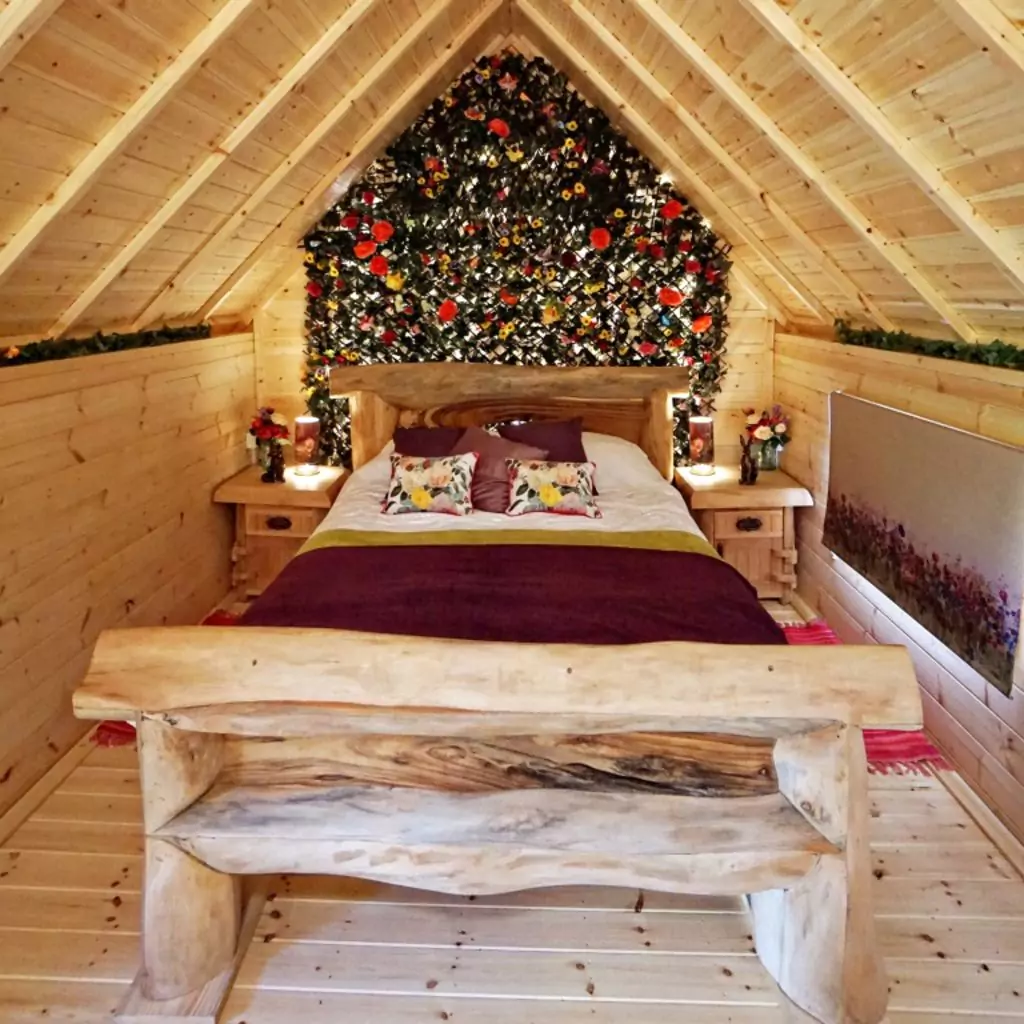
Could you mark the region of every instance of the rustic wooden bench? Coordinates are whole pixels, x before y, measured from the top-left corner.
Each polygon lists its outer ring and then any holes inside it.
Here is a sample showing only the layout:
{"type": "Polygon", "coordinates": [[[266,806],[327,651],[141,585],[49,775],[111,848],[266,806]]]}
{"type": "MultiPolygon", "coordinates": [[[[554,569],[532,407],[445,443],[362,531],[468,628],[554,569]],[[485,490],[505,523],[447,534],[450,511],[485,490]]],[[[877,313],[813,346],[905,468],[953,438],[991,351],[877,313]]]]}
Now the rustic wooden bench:
{"type": "Polygon", "coordinates": [[[757,953],[788,999],[824,1024],[876,1024],[884,1015],[888,988],[874,939],[862,727],[919,728],[922,708],[907,652],[887,647],[735,647],[682,643],[598,647],[479,643],[314,630],[181,627],[104,632],[74,706],[81,717],[137,721],[146,836],[142,969],[120,1013],[123,1020],[213,1020],[229,988],[239,950],[240,878],[280,872],[346,875],[459,894],[486,894],[560,884],[615,885],[684,893],[749,894],[757,953]]]}

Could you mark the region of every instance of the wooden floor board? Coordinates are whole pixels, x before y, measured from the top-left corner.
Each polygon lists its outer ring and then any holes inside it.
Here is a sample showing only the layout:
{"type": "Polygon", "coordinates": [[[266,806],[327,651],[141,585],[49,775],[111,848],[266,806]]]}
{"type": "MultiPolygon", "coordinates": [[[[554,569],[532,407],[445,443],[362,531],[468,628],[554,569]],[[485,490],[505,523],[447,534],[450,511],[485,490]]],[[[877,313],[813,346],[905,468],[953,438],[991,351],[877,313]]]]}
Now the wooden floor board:
{"type": "MultiPolygon", "coordinates": [[[[752,950],[747,912],[738,898],[666,895],[608,888],[563,887],[477,899],[440,895],[348,879],[281,876],[270,879],[271,895],[224,1015],[223,1024],[275,1024],[288,1019],[310,1024],[371,1020],[389,1024],[585,1024],[615,1024],[628,1019],[657,1024],[793,1024],[752,950]]],[[[138,967],[142,835],[134,750],[97,748],[46,798],[0,850],[0,1020],[6,1024],[45,1020],[82,1024],[107,1020],[138,967]]],[[[893,980],[889,1024],[943,1024],[1024,1021],[1024,881],[941,784],[928,776],[871,776],[872,829],[879,939],[893,980]]]]}

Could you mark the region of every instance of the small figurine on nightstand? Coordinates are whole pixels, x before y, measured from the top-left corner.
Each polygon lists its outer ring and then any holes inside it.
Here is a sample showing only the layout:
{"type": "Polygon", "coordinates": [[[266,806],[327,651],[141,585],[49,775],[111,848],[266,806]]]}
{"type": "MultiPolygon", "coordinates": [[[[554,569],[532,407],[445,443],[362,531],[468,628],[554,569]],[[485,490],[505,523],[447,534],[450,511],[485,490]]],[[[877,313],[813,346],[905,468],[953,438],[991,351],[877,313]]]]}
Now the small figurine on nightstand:
{"type": "Polygon", "coordinates": [[[285,465],[283,445],[288,443],[288,428],[281,420],[274,418],[274,409],[270,407],[262,407],[250,423],[249,434],[254,440],[258,462],[264,471],[260,481],[264,483],[283,483],[285,465]]]}
{"type": "Polygon", "coordinates": [[[753,444],[753,438],[740,435],[740,442],[742,450],[740,480],[741,485],[756,485],[759,470],[757,457],[752,450],[753,444]]]}

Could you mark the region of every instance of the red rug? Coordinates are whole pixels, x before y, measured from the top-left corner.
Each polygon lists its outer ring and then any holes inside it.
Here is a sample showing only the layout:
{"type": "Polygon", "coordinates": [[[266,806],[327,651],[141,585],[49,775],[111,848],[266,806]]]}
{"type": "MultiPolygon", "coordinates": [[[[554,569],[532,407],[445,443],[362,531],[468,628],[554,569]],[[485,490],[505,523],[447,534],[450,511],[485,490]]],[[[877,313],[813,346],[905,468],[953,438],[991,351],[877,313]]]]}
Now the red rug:
{"type": "MultiPolygon", "coordinates": [[[[947,770],[951,767],[922,732],[907,732],[880,730],[866,730],[864,737],[870,772],[881,774],[930,774],[936,770],[947,770]]],[[[789,645],[829,645],[842,643],[832,629],[821,620],[809,623],[782,627],[789,645]]],[[[133,745],[135,741],[135,727],[129,723],[105,721],[95,730],[94,739],[97,744],[107,747],[133,745]]],[[[237,623],[239,616],[232,612],[217,610],[210,614],[201,624],[215,626],[230,626],[237,623]]]]}
{"type": "MultiPolygon", "coordinates": [[[[870,772],[877,774],[931,774],[937,770],[950,770],[950,764],[921,731],[909,732],[890,730],[865,730],[864,739],[870,772]]],[[[841,640],[825,622],[819,620],[804,624],[782,627],[789,645],[828,645],[841,644],[841,640]]]]}

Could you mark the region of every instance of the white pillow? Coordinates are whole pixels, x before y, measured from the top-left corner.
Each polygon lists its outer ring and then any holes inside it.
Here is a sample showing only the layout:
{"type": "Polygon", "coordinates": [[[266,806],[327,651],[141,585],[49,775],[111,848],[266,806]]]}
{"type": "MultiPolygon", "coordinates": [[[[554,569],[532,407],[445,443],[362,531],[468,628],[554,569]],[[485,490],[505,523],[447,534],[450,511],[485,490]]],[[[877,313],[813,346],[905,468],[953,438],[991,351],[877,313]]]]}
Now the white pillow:
{"type": "Polygon", "coordinates": [[[664,479],[639,446],[622,438],[594,432],[584,432],[582,436],[583,443],[588,459],[596,464],[595,480],[599,490],[614,488],[630,491],[650,486],[652,482],[665,484],[664,479]]]}

